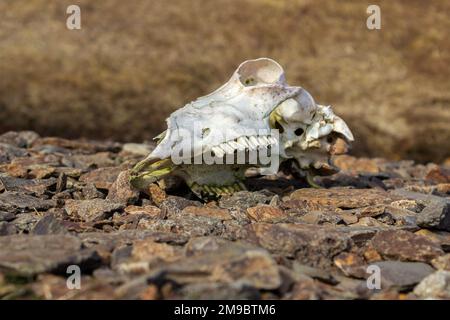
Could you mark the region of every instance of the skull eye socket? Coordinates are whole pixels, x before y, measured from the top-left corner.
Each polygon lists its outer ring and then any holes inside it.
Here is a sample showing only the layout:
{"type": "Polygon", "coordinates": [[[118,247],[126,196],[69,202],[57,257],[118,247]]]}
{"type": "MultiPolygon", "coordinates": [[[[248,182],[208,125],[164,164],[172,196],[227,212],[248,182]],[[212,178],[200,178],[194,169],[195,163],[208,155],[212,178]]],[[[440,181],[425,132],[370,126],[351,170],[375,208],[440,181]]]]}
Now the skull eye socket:
{"type": "Polygon", "coordinates": [[[294,131],[295,135],[300,136],[304,133],[304,130],[301,128],[299,128],[294,131]]]}
{"type": "Polygon", "coordinates": [[[330,135],[329,135],[326,140],[329,144],[330,142],[330,144],[334,142],[334,136],[330,135]]]}

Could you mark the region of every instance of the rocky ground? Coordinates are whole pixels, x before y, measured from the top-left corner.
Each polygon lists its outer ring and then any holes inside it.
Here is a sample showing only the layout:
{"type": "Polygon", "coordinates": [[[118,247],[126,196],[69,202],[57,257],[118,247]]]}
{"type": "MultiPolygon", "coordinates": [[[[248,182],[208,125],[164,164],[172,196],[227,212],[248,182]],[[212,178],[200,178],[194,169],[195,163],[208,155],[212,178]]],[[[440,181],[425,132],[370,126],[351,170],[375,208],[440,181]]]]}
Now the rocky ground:
{"type": "Polygon", "coordinates": [[[410,161],[392,161],[341,156],[335,160],[342,170],[338,175],[317,179],[324,189],[312,189],[288,176],[254,178],[247,181],[248,191],[238,193],[215,202],[203,203],[184,190],[167,193],[155,185],[145,194],[132,190],[128,183],[128,170],[152,149],[151,145],[90,142],[40,137],[32,132],[10,132],[0,136],[0,298],[9,299],[170,299],[177,298],[200,299],[204,298],[309,299],[401,299],[450,298],[450,167],[436,164],[417,165],[410,161]],[[68,265],[79,265],[82,271],[81,290],[69,290],[66,284],[68,265]],[[381,272],[381,290],[368,289],[366,280],[376,265],[381,272]]]}

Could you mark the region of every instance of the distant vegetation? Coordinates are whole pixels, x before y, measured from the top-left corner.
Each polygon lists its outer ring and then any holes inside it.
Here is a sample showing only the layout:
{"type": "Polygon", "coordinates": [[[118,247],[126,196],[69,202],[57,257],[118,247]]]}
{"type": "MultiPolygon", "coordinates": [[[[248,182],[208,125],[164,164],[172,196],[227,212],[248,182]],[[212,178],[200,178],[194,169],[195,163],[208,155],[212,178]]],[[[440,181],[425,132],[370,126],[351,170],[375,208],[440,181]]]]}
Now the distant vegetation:
{"type": "Polygon", "coordinates": [[[382,10],[382,30],[370,31],[366,29],[367,1],[291,0],[272,0],[134,0],[76,1],[82,11],[82,31],[70,31],[65,28],[66,7],[74,1],[22,0],[1,0],[0,8],[0,132],[8,130],[31,129],[45,135],[133,141],[148,140],[165,127],[164,120],[170,112],[199,96],[208,93],[226,81],[239,63],[246,59],[267,56],[277,60],[286,68],[289,83],[303,86],[322,104],[330,104],[351,125],[357,140],[353,153],[359,155],[405,158],[439,162],[450,156],[450,43],[448,38],[450,2],[441,0],[377,1],[382,10]]]}

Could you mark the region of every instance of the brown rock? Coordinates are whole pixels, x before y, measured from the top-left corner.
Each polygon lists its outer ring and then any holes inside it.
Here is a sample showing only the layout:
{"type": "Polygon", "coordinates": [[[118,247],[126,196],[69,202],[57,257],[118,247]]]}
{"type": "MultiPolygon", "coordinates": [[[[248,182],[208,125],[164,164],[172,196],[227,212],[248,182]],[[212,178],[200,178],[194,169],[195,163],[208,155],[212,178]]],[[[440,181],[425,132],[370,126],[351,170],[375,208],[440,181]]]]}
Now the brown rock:
{"type": "Polygon", "coordinates": [[[352,242],[347,234],[340,232],[334,228],[309,224],[276,224],[254,223],[246,227],[245,239],[277,254],[295,258],[302,263],[315,267],[329,267],[332,263],[332,258],[341,252],[350,248],[352,242]]]}
{"type": "Polygon", "coordinates": [[[450,299],[450,271],[439,270],[423,279],[414,289],[414,293],[418,296],[423,299],[450,299]]]}
{"type": "Polygon", "coordinates": [[[335,225],[342,221],[343,217],[340,215],[330,212],[314,211],[310,211],[303,215],[298,218],[300,221],[311,224],[330,225],[335,225]]]}
{"type": "Polygon", "coordinates": [[[30,169],[28,173],[29,177],[35,178],[38,179],[42,179],[50,177],[52,174],[56,172],[56,169],[52,167],[45,165],[40,165],[38,166],[34,166],[31,168],[30,169]]]}
{"type": "Polygon", "coordinates": [[[82,270],[87,271],[100,262],[94,250],[83,249],[81,245],[81,241],[75,237],[67,235],[19,235],[0,237],[0,270],[17,273],[23,275],[32,275],[45,272],[66,272],[65,267],[72,264],[79,265],[82,270]]]}
{"type": "Polygon", "coordinates": [[[150,184],[149,189],[150,190],[148,190],[152,200],[155,204],[155,205],[160,206],[163,201],[167,198],[167,195],[163,189],[161,188],[156,184],[150,184]]]}
{"type": "Polygon", "coordinates": [[[247,208],[247,215],[253,220],[259,222],[264,222],[273,223],[281,220],[286,217],[286,216],[282,210],[278,208],[270,206],[271,205],[258,205],[258,206],[247,208]]]}
{"type": "Polygon", "coordinates": [[[188,214],[197,216],[201,216],[215,218],[225,221],[226,220],[231,220],[232,218],[227,209],[214,208],[210,207],[206,207],[188,206],[189,207],[185,207],[182,211],[182,214],[188,214]]]}
{"type": "Polygon", "coordinates": [[[175,196],[168,196],[159,206],[163,212],[164,217],[165,216],[176,216],[180,215],[183,209],[189,206],[201,206],[201,203],[197,201],[189,200],[186,199],[181,197],[175,196]]]}
{"type": "Polygon", "coordinates": [[[444,254],[440,246],[424,237],[407,231],[399,230],[390,230],[388,231],[382,231],[376,234],[371,243],[376,251],[385,258],[390,259],[397,259],[405,261],[417,261],[428,262],[437,257],[444,254]]]}
{"type": "Polygon", "coordinates": [[[41,196],[45,193],[49,191],[56,183],[56,178],[44,179],[27,179],[12,177],[5,174],[0,174],[0,192],[7,191],[11,191],[29,193],[33,193],[34,195],[41,196]]]}
{"type": "Polygon", "coordinates": [[[366,275],[366,265],[363,259],[359,256],[354,253],[343,252],[338,255],[334,258],[334,264],[347,276],[359,278],[364,278],[366,275]]]}
{"type": "Polygon", "coordinates": [[[450,183],[450,169],[445,168],[437,166],[438,165],[433,165],[429,170],[426,175],[424,179],[429,180],[435,183],[450,183]]]}
{"type": "Polygon", "coordinates": [[[152,218],[156,218],[161,216],[161,211],[162,210],[157,207],[151,205],[143,206],[138,206],[130,205],[132,206],[127,206],[124,211],[128,214],[134,215],[139,214],[143,214],[147,215],[152,218]]]}
{"type": "Polygon", "coordinates": [[[110,167],[115,165],[115,161],[112,158],[112,154],[109,152],[101,152],[93,154],[77,154],[66,158],[64,163],[68,166],[86,170],[93,168],[110,167]]]}
{"type": "Polygon", "coordinates": [[[348,209],[365,207],[380,204],[392,202],[391,196],[383,190],[373,189],[351,189],[338,187],[340,188],[326,189],[313,189],[309,188],[299,189],[293,192],[290,197],[291,200],[295,200],[302,201],[307,208],[311,210],[336,209],[334,208],[348,209]]]}
{"type": "Polygon", "coordinates": [[[369,244],[365,249],[363,253],[365,260],[369,263],[370,263],[383,260],[379,253],[375,250],[371,244],[369,244]]]}
{"type": "Polygon", "coordinates": [[[433,231],[426,229],[421,229],[417,231],[416,230],[415,234],[426,237],[428,239],[433,242],[442,247],[444,251],[448,251],[450,248],[450,233],[446,232],[437,231],[433,231]]]}
{"type": "Polygon", "coordinates": [[[141,240],[134,242],[132,252],[132,258],[136,261],[148,261],[158,259],[169,262],[177,260],[182,257],[182,252],[181,248],[166,244],[167,243],[158,243],[151,240],[141,240]]]}
{"type": "Polygon", "coordinates": [[[12,192],[8,191],[0,194],[0,210],[12,212],[20,212],[24,210],[47,210],[51,208],[56,206],[56,201],[52,200],[46,200],[29,195],[17,192],[12,192]]]}
{"type": "Polygon", "coordinates": [[[32,131],[20,131],[18,132],[10,131],[0,135],[0,143],[4,143],[7,144],[12,145],[19,148],[26,148],[30,146],[33,142],[39,138],[38,134],[32,131]]]}
{"type": "Polygon", "coordinates": [[[114,143],[102,142],[104,143],[99,143],[77,140],[70,140],[62,138],[56,137],[43,137],[45,138],[33,139],[31,146],[34,148],[45,146],[52,146],[72,150],[79,153],[93,153],[103,151],[109,151],[118,150],[119,146],[114,143]]]}
{"type": "Polygon", "coordinates": [[[97,198],[104,199],[105,197],[106,196],[93,185],[95,184],[89,183],[85,186],[83,187],[81,192],[82,194],[82,199],[81,199],[77,199],[80,200],[84,199],[85,200],[95,199],[97,198]]]}
{"type": "Polygon", "coordinates": [[[140,293],[139,298],[142,300],[155,300],[159,298],[159,294],[158,287],[155,285],[150,285],[140,293]]]}
{"type": "Polygon", "coordinates": [[[358,222],[358,217],[356,215],[349,213],[341,212],[343,213],[339,213],[339,215],[345,223],[347,225],[349,225],[354,224],[358,222]]]}
{"type": "Polygon", "coordinates": [[[20,157],[24,157],[28,155],[28,152],[25,150],[8,144],[2,143],[0,143],[0,164],[7,163],[16,158],[20,157]]]}
{"type": "Polygon", "coordinates": [[[267,251],[265,250],[227,241],[224,246],[220,246],[218,250],[196,255],[183,259],[177,261],[161,268],[161,273],[165,279],[173,281],[179,284],[184,284],[202,282],[214,282],[227,284],[238,283],[243,285],[260,289],[273,290],[281,286],[282,280],[276,263],[267,251]]]}
{"type": "Polygon", "coordinates": [[[383,223],[378,221],[378,220],[371,217],[364,217],[357,220],[359,221],[351,226],[356,227],[356,226],[375,227],[379,227],[384,228],[382,227],[387,227],[387,225],[383,223]]]}
{"type": "Polygon", "coordinates": [[[91,200],[67,200],[65,204],[65,210],[69,215],[78,217],[84,221],[88,222],[97,221],[103,220],[111,216],[112,216],[113,212],[123,209],[125,205],[102,199],[93,199],[91,200]]]}
{"type": "Polygon", "coordinates": [[[59,219],[53,214],[52,215],[51,213],[44,216],[35,224],[33,228],[32,233],[37,235],[52,234],[64,234],[68,233],[67,228],[63,225],[63,221],[59,219]]]}
{"type": "Polygon", "coordinates": [[[101,168],[93,170],[80,176],[79,181],[87,183],[93,183],[96,188],[101,189],[110,189],[113,184],[117,179],[118,176],[123,169],[120,167],[104,167],[106,168],[101,168]]]}
{"type": "Polygon", "coordinates": [[[109,191],[108,195],[106,199],[112,201],[119,203],[128,204],[134,204],[139,198],[139,191],[132,187],[129,181],[129,171],[122,171],[118,176],[116,180],[111,187],[109,191]]]}
{"type": "Polygon", "coordinates": [[[329,299],[333,300],[338,299],[345,299],[354,298],[356,297],[349,292],[346,292],[334,286],[327,284],[321,282],[316,280],[306,278],[302,280],[295,283],[291,291],[286,298],[292,300],[325,300],[329,299]]]}
{"type": "Polygon", "coordinates": [[[431,263],[433,266],[434,267],[439,270],[443,270],[450,271],[450,254],[445,254],[445,255],[438,257],[432,260],[431,263]]]}
{"type": "Polygon", "coordinates": [[[333,163],[343,171],[346,171],[354,174],[361,173],[376,173],[380,172],[379,165],[383,160],[377,159],[357,158],[347,155],[341,155],[336,157],[335,156],[333,163]]]}
{"type": "Polygon", "coordinates": [[[67,286],[67,279],[64,277],[46,274],[39,276],[36,282],[32,283],[30,286],[35,298],[51,300],[107,300],[119,298],[115,294],[112,286],[107,283],[99,281],[88,276],[81,276],[81,289],[69,289],[67,286]]]}

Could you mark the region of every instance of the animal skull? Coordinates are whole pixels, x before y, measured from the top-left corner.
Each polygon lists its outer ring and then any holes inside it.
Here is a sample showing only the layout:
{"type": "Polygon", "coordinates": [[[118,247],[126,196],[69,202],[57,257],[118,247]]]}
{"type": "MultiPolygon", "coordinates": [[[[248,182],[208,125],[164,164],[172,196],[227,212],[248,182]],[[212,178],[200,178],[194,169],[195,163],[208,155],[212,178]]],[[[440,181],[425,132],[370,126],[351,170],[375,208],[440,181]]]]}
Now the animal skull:
{"type": "MultiPolygon", "coordinates": [[[[279,156],[281,163],[291,158],[297,170],[322,174],[328,174],[336,171],[329,160],[331,155],[344,152],[348,142],[353,141],[352,133],[342,119],[335,115],[329,106],[318,105],[307,91],[300,87],[289,86],[286,82],[283,69],[276,61],[266,58],[246,61],[239,66],[229,81],[211,94],[197,99],[171,114],[167,121],[168,129],[155,138],[158,142],[157,146],[147,158],[137,164],[132,170],[131,183],[139,189],[146,189],[148,185],[169,176],[175,176],[184,180],[196,195],[203,197],[215,197],[244,189],[245,171],[251,167],[262,167],[260,158],[250,162],[250,153],[265,150],[272,156],[279,156]],[[279,137],[273,134],[273,129],[278,129],[279,137]],[[235,162],[241,155],[241,161],[235,162]]],[[[274,170],[278,170],[278,161],[274,170]]]]}

